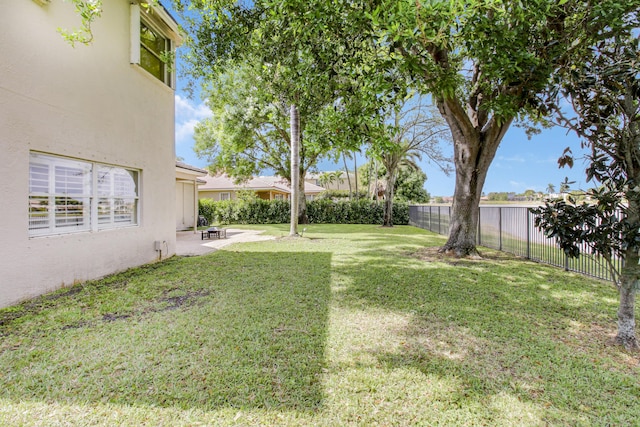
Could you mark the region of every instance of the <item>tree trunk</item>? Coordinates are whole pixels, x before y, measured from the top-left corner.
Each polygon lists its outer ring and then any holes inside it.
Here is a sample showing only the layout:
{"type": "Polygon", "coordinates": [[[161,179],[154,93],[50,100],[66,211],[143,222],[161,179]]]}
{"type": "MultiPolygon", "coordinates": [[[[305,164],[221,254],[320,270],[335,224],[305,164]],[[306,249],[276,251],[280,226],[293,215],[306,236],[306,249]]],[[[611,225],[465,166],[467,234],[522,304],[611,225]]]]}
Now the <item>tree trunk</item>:
{"type": "MultiPolygon", "coordinates": [[[[624,264],[621,269],[620,274],[619,292],[618,327],[617,334],[615,338],[616,343],[624,346],[627,350],[638,349],[639,347],[635,332],[635,297],[638,287],[638,281],[640,277],[640,270],[638,248],[634,245],[630,245],[625,252],[624,264]]],[[[626,212],[627,217],[625,218],[628,224],[634,225],[640,223],[640,203],[633,197],[629,197],[628,202],[628,208],[626,212]]]]}
{"type": "Polygon", "coordinates": [[[348,166],[346,161],[346,157],[344,153],[342,153],[343,161],[345,169],[347,176],[348,183],[349,189],[349,198],[351,201],[352,195],[352,188],[351,183],[348,166]]]}
{"type": "Polygon", "coordinates": [[[378,159],[374,160],[375,170],[374,172],[375,176],[375,181],[374,190],[376,205],[378,205],[379,201],[378,181],[378,165],[377,160],[378,159]]]}
{"type": "Polygon", "coordinates": [[[358,180],[357,161],[357,155],[358,154],[354,153],[354,167],[355,191],[355,196],[357,200],[358,198],[358,180]]]}
{"type": "Polygon", "coordinates": [[[291,143],[291,191],[290,208],[291,212],[290,217],[290,236],[298,236],[298,217],[300,184],[299,181],[300,176],[299,129],[299,113],[296,105],[295,104],[290,107],[290,121],[291,143]]]}
{"type": "Polygon", "coordinates": [[[385,191],[384,209],[383,222],[383,227],[393,227],[393,203],[394,191],[396,176],[395,172],[389,173],[390,167],[388,171],[387,184],[385,191]]]}
{"type": "Polygon", "coordinates": [[[438,110],[447,121],[451,130],[454,147],[454,162],[456,174],[456,180],[450,221],[449,238],[439,252],[454,254],[459,257],[470,256],[480,256],[476,248],[477,236],[479,204],[484,184],[490,164],[495,156],[498,147],[513,119],[504,119],[499,122],[494,117],[481,127],[476,116],[469,117],[455,100],[445,100],[441,99],[437,101],[438,110]]]}
{"type": "Polygon", "coordinates": [[[308,224],[308,218],[306,213],[307,209],[305,190],[305,173],[301,171],[300,174],[299,195],[300,194],[298,206],[299,206],[298,211],[298,224],[308,224]]]}
{"type": "MultiPolygon", "coordinates": [[[[638,280],[635,274],[629,275],[624,272],[625,268],[623,267],[620,283],[619,295],[620,293],[618,313],[618,328],[615,340],[617,344],[622,345],[628,350],[638,349],[639,348],[635,333],[635,317],[634,313],[635,307],[635,300],[636,288],[638,280]]],[[[635,262],[637,267],[638,257],[639,256],[635,255],[635,260],[625,259],[625,262],[635,262]]]]}

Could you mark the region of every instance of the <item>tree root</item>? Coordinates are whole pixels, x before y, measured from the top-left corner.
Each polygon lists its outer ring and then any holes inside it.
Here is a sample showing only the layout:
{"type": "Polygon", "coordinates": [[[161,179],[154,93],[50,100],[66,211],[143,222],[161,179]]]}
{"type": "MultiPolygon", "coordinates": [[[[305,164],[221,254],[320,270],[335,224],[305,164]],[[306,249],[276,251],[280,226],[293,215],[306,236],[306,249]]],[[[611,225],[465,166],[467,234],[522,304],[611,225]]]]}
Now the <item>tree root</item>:
{"type": "Polygon", "coordinates": [[[467,247],[455,247],[451,245],[445,245],[438,250],[438,253],[458,258],[465,258],[474,259],[478,260],[482,258],[480,254],[477,250],[475,246],[467,247]]]}
{"type": "Polygon", "coordinates": [[[640,346],[635,336],[630,336],[632,337],[627,336],[623,337],[619,336],[616,336],[613,341],[615,345],[623,346],[627,351],[634,352],[640,351],[640,346]]]}

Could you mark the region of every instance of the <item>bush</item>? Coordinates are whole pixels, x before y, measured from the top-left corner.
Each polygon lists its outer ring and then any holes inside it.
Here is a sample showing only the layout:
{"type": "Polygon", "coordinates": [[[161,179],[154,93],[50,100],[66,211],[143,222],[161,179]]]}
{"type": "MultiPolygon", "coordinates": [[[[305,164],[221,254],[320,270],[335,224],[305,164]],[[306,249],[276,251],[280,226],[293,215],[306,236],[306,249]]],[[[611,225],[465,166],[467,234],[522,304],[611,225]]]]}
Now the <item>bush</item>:
{"type": "MultiPolygon", "coordinates": [[[[290,219],[290,211],[289,202],[285,200],[275,200],[269,201],[260,199],[216,201],[209,199],[202,199],[199,204],[201,214],[211,223],[230,224],[269,224],[288,223],[290,219]]],[[[348,201],[334,201],[327,199],[317,199],[307,202],[307,216],[310,223],[314,224],[383,224],[383,204],[363,199],[348,201]]],[[[409,209],[407,204],[402,202],[394,202],[393,213],[393,223],[397,225],[406,225],[409,221],[409,209]]]]}
{"type": "Polygon", "coordinates": [[[216,207],[216,202],[212,199],[202,199],[198,200],[198,205],[199,215],[204,217],[209,225],[212,223],[215,217],[216,207]]]}
{"type": "Polygon", "coordinates": [[[336,200],[349,199],[350,197],[354,199],[368,199],[370,194],[365,190],[360,190],[357,192],[353,191],[350,196],[349,190],[326,190],[321,193],[318,196],[319,199],[327,199],[336,200]]]}

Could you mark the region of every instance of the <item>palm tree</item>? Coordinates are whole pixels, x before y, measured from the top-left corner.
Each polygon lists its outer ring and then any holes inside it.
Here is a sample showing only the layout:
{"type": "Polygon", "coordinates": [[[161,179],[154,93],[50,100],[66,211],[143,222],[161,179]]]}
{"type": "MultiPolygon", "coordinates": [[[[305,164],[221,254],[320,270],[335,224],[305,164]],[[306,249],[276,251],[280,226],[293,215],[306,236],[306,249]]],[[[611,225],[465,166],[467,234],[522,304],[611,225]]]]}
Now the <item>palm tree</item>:
{"type": "Polygon", "coordinates": [[[551,183],[549,183],[546,190],[548,194],[552,194],[555,193],[555,186],[551,183]]]}
{"type": "Polygon", "coordinates": [[[344,173],[342,170],[340,170],[332,172],[332,183],[336,183],[336,189],[339,189],[342,182],[342,177],[344,173]]]}
{"type": "Polygon", "coordinates": [[[565,180],[560,184],[559,191],[561,194],[568,193],[571,184],[575,184],[575,181],[569,181],[567,176],[566,178],[565,176],[565,180]]]}
{"type": "Polygon", "coordinates": [[[319,175],[318,180],[319,185],[325,188],[326,188],[332,183],[333,175],[329,172],[324,172],[319,175]]]}
{"type": "Polygon", "coordinates": [[[422,159],[421,154],[417,151],[413,150],[408,142],[404,141],[381,156],[380,159],[386,170],[384,202],[384,213],[383,226],[391,227],[393,224],[392,219],[393,203],[396,181],[398,172],[401,167],[406,167],[413,170],[422,170],[416,162],[422,159]]]}

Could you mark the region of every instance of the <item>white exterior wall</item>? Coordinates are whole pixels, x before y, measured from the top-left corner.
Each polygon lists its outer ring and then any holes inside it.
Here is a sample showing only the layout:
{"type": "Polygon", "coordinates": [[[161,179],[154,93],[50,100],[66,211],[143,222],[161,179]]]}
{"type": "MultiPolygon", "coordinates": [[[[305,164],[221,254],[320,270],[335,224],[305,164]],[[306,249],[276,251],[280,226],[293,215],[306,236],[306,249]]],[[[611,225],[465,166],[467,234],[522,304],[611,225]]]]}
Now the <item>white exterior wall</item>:
{"type": "Polygon", "coordinates": [[[196,222],[196,202],[194,184],[186,182],[176,182],[176,230],[181,231],[191,229],[193,228],[196,222]]]}
{"type": "Polygon", "coordinates": [[[1,0],[0,5],[0,147],[2,165],[0,175],[0,307],[52,290],[158,260],[159,254],[154,247],[154,241],[165,241],[168,248],[163,250],[162,259],[175,253],[175,215],[174,94],[171,89],[139,67],[130,63],[130,2],[126,0],[104,0],[104,13],[93,25],[95,40],[90,46],[77,45],[74,49],[56,33],[56,27],[77,28],[80,21],[71,3],[55,0],[43,6],[31,0],[1,0]],[[29,238],[28,226],[29,158],[30,150],[131,168],[139,169],[139,225],[127,228],[29,238]]]}

